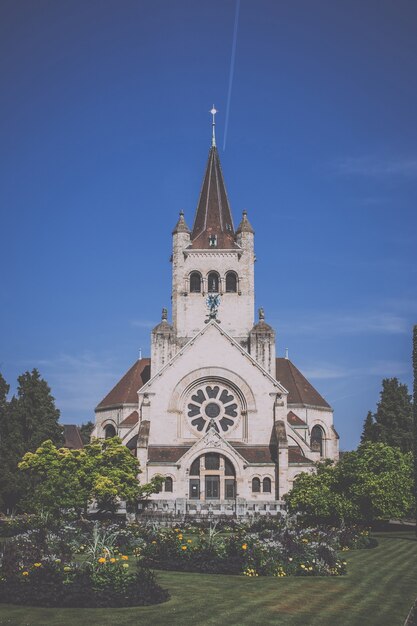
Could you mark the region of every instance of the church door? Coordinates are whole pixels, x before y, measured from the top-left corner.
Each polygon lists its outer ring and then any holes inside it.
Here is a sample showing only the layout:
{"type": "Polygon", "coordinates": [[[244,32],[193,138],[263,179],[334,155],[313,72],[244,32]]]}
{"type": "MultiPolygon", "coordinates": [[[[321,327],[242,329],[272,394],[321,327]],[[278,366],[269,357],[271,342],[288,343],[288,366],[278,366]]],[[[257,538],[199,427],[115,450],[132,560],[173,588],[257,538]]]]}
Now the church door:
{"type": "Polygon", "coordinates": [[[219,499],[220,495],[220,478],[221,477],[217,476],[210,475],[205,477],[205,499],[219,499]]]}

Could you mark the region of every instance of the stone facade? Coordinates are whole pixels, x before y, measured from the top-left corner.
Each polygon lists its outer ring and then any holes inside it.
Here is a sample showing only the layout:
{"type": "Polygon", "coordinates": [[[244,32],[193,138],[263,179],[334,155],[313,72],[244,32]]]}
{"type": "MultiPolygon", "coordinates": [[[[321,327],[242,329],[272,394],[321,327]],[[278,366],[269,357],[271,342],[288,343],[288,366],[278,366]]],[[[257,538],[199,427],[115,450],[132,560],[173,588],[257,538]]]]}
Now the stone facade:
{"type": "Polygon", "coordinates": [[[288,359],[275,357],[275,331],[266,323],[263,309],[259,313],[259,320],[254,324],[254,232],[244,211],[241,223],[235,231],[217,151],[214,144],[211,149],[192,231],[188,228],[182,212],[173,232],[172,265],[172,324],[168,320],[168,313],[164,308],[161,321],[151,333],[151,359],[138,360],[96,408],[95,436],[103,437],[118,434],[140,461],[142,470],[140,480],[146,482],[158,473],[165,477],[164,490],[153,496],[149,505],[160,511],[191,514],[208,512],[243,515],[255,511],[275,513],[282,507],[282,496],[289,490],[296,475],[303,471],[314,471],[314,462],[322,458],[338,459],[338,437],[333,425],[333,412],[330,406],[288,359]]]}

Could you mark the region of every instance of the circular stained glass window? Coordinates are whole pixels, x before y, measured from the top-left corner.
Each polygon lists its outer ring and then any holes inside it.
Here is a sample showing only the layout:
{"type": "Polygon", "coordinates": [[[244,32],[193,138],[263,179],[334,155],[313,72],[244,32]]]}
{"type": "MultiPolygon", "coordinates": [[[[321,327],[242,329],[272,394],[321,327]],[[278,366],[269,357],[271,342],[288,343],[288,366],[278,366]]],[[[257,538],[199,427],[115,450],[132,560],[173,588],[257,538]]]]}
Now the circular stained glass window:
{"type": "Polygon", "coordinates": [[[205,431],[212,427],[219,432],[226,432],[236,424],[239,416],[239,407],[234,392],[221,385],[204,385],[194,391],[187,404],[187,415],[192,426],[200,432],[205,431]]]}

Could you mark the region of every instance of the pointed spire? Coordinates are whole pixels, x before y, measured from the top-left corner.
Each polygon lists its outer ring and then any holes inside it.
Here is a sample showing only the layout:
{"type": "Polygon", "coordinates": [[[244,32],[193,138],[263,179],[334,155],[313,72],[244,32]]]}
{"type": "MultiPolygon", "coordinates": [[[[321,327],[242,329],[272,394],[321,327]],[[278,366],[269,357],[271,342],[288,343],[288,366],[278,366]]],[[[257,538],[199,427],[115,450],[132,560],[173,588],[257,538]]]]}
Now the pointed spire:
{"type": "Polygon", "coordinates": [[[242,213],[242,219],[236,231],[236,235],[237,234],[244,232],[254,233],[254,231],[248,219],[247,218],[247,212],[245,209],[242,213]]]}
{"type": "Polygon", "coordinates": [[[181,210],[179,214],[179,218],[175,227],[172,233],[172,234],[183,233],[190,233],[190,231],[185,221],[184,214],[185,213],[181,210]]]}
{"type": "Polygon", "coordinates": [[[211,112],[213,117],[212,128],[212,142],[194,221],[191,238],[193,249],[228,249],[235,248],[233,219],[228,199],[215,140],[215,116],[217,112],[213,105],[211,112]]]}

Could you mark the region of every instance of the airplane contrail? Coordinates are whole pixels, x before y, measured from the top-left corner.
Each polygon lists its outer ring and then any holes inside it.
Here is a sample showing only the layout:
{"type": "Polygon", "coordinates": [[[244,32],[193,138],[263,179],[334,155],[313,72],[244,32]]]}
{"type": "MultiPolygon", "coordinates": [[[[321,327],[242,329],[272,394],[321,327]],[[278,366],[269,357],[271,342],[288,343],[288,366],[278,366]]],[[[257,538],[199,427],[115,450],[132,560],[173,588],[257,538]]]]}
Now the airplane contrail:
{"type": "Polygon", "coordinates": [[[238,25],[238,21],[240,8],[240,0],[236,0],[236,6],[234,28],[232,49],[230,67],[229,80],[226,112],[225,127],[223,147],[223,151],[225,151],[227,135],[229,116],[231,97],[233,80],[234,74],[235,58],[237,38],[238,25]]]}

